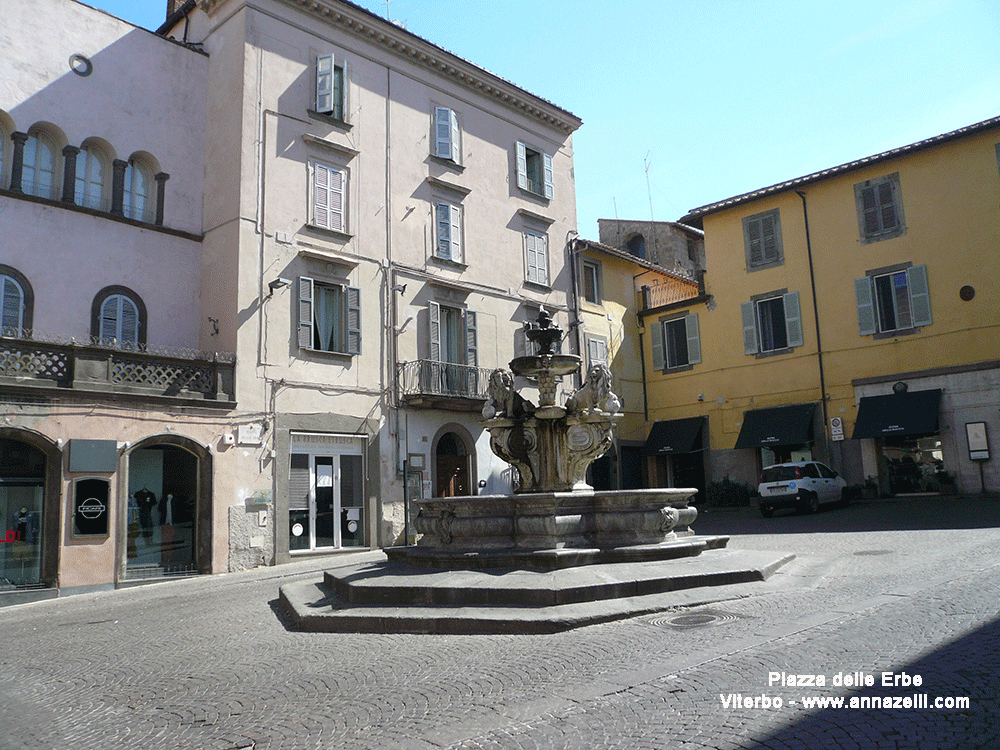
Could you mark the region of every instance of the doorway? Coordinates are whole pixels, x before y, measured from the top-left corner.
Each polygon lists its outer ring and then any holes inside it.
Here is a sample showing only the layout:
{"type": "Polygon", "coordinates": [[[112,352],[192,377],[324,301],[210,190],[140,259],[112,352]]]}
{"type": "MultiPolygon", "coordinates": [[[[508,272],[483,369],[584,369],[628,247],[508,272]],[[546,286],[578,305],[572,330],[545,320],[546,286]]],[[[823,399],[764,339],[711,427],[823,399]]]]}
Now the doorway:
{"type": "Polygon", "coordinates": [[[11,439],[0,439],[0,591],[42,586],[42,525],[45,491],[46,457],[41,451],[26,443],[11,439]]]}
{"type": "Polygon", "coordinates": [[[438,441],[435,450],[436,486],[436,497],[450,497],[470,495],[471,481],[470,483],[471,472],[469,451],[463,439],[454,432],[445,432],[438,441]]]}
{"type": "Polygon", "coordinates": [[[364,438],[327,435],[293,435],[290,459],[289,488],[289,551],[293,553],[347,547],[363,547],[366,542],[364,508],[364,438]]]}

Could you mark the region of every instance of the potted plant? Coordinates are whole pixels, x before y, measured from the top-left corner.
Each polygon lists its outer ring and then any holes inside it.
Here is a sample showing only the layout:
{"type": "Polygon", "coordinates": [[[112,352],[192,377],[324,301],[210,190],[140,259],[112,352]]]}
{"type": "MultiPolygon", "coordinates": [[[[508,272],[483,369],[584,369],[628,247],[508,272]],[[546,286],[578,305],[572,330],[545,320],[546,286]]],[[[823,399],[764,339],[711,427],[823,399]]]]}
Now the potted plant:
{"type": "Polygon", "coordinates": [[[935,473],[935,477],[939,485],[939,492],[943,495],[957,495],[957,489],[955,475],[951,472],[942,470],[935,473]]]}
{"type": "Polygon", "coordinates": [[[862,487],[862,497],[865,499],[876,499],[879,495],[879,489],[877,479],[873,476],[867,476],[862,487]]]}

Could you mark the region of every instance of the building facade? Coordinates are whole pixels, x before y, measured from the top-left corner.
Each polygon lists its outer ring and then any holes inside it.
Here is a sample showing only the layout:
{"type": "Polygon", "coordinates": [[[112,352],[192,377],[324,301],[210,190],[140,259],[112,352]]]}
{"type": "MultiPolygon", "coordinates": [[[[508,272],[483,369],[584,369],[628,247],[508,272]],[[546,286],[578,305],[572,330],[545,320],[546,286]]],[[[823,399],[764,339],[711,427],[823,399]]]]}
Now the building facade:
{"type": "Polygon", "coordinates": [[[705,229],[706,297],[648,325],[647,367],[651,409],[662,430],[679,429],[682,420],[699,420],[709,448],[707,475],[755,484],[762,465],[811,457],[828,463],[852,484],[875,483],[885,493],[936,492],[954,485],[962,492],[1000,491],[1000,473],[992,456],[992,442],[999,433],[997,377],[1000,371],[996,285],[988,281],[997,270],[1000,235],[997,206],[1000,201],[1000,119],[993,119],[891,151],[695,209],[680,220],[705,229]],[[698,310],[703,361],[689,366],[672,362],[669,353],[679,336],[679,322],[698,310]],[[656,358],[660,344],[667,356],[656,358]]]}

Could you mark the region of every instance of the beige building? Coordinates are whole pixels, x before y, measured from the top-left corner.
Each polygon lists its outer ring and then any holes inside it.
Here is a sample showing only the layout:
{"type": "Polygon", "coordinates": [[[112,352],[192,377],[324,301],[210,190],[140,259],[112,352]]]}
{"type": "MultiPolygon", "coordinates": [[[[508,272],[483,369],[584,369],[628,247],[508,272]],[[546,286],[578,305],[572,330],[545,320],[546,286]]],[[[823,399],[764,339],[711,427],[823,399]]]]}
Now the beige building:
{"type": "Polygon", "coordinates": [[[581,124],[575,116],[350,3],[267,0],[172,2],[158,36],[71,0],[12,0],[0,33],[0,64],[17,74],[0,76],[0,213],[13,228],[0,261],[4,328],[0,343],[0,523],[17,541],[0,549],[0,589],[83,590],[165,575],[219,572],[288,561],[295,556],[402,543],[407,497],[507,490],[510,470],[492,455],[478,420],[489,370],[507,363],[523,345],[522,324],[544,306],[566,327],[571,280],[567,244],[575,229],[572,132],[581,124]],[[15,36],[37,27],[51,29],[27,66],[15,36]]]}

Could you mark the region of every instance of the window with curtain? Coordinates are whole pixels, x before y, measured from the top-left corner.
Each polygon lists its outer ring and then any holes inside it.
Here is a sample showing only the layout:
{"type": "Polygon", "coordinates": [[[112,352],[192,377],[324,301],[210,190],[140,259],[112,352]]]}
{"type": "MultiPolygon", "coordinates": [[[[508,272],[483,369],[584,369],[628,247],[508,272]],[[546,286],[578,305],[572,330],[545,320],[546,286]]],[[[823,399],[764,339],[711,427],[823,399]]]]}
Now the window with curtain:
{"type": "Polygon", "coordinates": [[[44,132],[38,131],[30,134],[24,146],[23,158],[22,189],[27,194],[45,198],[55,199],[57,187],[56,176],[56,148],[54,140],[44,132]]]}

